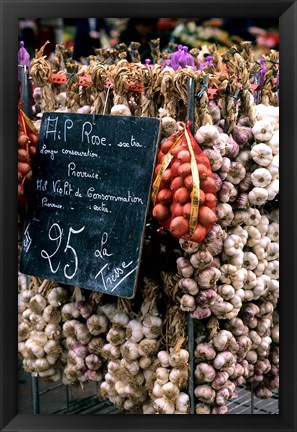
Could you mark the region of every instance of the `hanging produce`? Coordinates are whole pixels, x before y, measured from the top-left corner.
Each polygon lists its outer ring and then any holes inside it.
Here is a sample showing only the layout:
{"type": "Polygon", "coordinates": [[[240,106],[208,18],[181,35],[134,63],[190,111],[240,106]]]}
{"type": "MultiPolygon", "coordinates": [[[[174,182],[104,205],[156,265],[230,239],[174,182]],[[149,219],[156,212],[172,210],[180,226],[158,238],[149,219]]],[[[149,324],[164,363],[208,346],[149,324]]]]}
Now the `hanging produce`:
{"type": "MultiPolygon", "coordinates": [[[[244,385],[259,398],[270,398],[279,387],[279,214],[278,205],[279,183],[279,160],[278,53],[273,50],[257,62],[249,43],[243,42],[224,51],[218,51],[215,45],[191,49],[180,45],[174,53],[159,51],[159,41],[152,43],[154,63],[140,64],[137,41],[108,50],[98,49],[86,67],[73,61],[71,51],[58,46],[53,67],[43,54],[44,46],[37,52],[30,68],[34,85],[35,112],[40,117],[49,111],[114,115],[159,117],[161,122],[160,141],[152,183],[151,204],[146,223],[151,235],[146,236],[141,269],[146,266],[155,274],[141,278],[135,298],[129,300],[117,299],[79,288],[33,278],[28,288],[23,275],[19,274],[19,351],[26,371],[50,381],[62,380],[63,384],[85,386],[89,382],[98,382],[99,394],[120,409],[143,414],[226,414],[239,386],[244,385]],[[192,123],[187,121],[188,81],[191,77],[195,84],[195,115],[192,123]],[[188,348],[187,319],[192,321],[194,328],[194,352],[190,353],[188,348]],[[152,266],[144,260],[153,255],[157,256],[156,265],[152,266]],[[189,379],[191,374],[194,384],[194,395],[190,394],[189,379]]],[[[19,110],[18,159],[19,203],[25,203],[40,119],[31,124],[19,110]]]]}

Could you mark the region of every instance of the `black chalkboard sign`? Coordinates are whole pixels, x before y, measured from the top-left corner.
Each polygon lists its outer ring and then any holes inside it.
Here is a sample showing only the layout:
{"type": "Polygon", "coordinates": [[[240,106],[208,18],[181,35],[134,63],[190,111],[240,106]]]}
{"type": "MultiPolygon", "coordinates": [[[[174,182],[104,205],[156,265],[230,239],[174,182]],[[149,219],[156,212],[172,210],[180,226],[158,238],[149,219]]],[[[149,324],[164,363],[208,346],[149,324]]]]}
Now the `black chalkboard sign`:
{"type": "Polygon", "coordinates": [[[20,268],[22,273],[127,298],[133,297],[137,279],[146,215],[150,199],[150,191],[159,134],[160,120],[153,118],[92,115],[51,112],[43,115],[33,174],[33,191],[29,198],[28,211],[24,231],[20,268]]]}

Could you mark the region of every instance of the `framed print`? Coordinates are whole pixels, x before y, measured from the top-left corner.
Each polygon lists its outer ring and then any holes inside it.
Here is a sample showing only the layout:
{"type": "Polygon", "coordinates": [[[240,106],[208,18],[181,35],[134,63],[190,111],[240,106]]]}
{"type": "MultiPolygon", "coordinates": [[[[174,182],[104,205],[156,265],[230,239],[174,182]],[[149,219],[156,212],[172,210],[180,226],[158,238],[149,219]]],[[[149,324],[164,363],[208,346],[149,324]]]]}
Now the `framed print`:
{"type": "Polygon", "coordinates": [[[185,1],[169,0],[54,1],[0,0],[1,8],[1,288],[1,358],[0,431],[168,431],[221,430],[295,432],[296,428],[296,222],[296,78],[297,3],[292,0],[185,1]],[[46,408],[39,406],[41,394],[52,393],[46,408]],[[35,23],[43,22],[42,32],[34,33],[35,23]],[[27,383],[22,389],[19,370],[27,383]],[[264,22],[268,31],[257,24],[264,22]]]}

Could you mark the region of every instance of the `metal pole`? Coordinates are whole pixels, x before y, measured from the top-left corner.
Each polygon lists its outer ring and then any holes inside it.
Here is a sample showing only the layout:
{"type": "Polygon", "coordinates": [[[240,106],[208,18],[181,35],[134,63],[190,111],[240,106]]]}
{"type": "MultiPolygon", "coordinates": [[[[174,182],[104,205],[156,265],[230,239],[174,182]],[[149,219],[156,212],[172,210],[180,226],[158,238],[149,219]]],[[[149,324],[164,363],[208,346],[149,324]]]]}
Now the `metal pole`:
{"type": "Polygon", "coordinates": [[[251,384],[251,414],[254,414],[254,390],[253,381],[251,384]]]}
{"type": "Polygon", "coordinates": [[[193,135],[194,131],[195,111],[195,83],[193,78],[189,78],[188,84],[188,88],[187,107],[187,121],[191,121],[192,125],[190,126],[190,130],[193,135]]]}
{"type": "Polygon", "coordinates": [[[70,406],[71,395],[70,390],[70,386],[68,385],[66,385],[66,399],[67,411],[68,414],[70,406]]]}
{"type": "Polygon", "coordinates": [[[26,65],[19,65],[20,70],[21,82],[21,96],[20,98],[23,105],[23,110],[27,116],[30,116],[29,92],[28,79],[28,70],[26,65]]]}
{"type": "MultiPolygon", "coordinates": [[[[190,367],[188,385],[188,390],[190,401],[190,413],[195,414],[194,384],[194,338],[195,340],[194,331],[194,323],[190,313],[187,313],[187,328],[188,340],[189,362],[190,367]]],[[[195,109],[195,83],[193,78],[190,78],[188,82],[187,110],[187,121],[191,121],[192,125],[190,126],[190,130],[193,135],[194,131],[195,109]]]]}
{"type": "Polygon", "coordinates": [[[190,401],[190,414],[195,414],[195,409],[194,388],[194,327],[193,320],[190,314],[191,313],[187,313],[187,326],[188,340],[189,362],[190,368],[189,373],[188,386],[188,390],[190,401]]]}
{"type": "Polygon", "coordinates": [[[40,410],[39,389],[38,377],[31,375],[31,383],[32,401],[32,408],[33,414],[40,414],[40,410]]]}

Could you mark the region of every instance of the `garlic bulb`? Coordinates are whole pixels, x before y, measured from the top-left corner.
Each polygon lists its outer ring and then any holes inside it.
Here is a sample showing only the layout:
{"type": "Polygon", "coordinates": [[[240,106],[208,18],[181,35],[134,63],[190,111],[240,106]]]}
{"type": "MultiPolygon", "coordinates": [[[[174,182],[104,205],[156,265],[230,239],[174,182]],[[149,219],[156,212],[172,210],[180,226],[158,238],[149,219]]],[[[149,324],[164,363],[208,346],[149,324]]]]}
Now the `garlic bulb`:
{"type": "Polygon", "coordinates": [[[238,236],[234,234],[232,234],[226,238],[224,242],[224,252],[229,256],[237,255],[243,248],[243,243],[241,237],[238,236]]]}
{"type": "Polygon", "coordinates": [[[220,138],[220,135],[216,127],[212,125],[208,124],[200,127],[195,134],[194,137],[198,143],[204,146],[209,146],[211,147],[219,142],[220,138]]]}
{"type": "Polygon", "coordinates": [[[270,184],[271,180],[272,180],[272,176],[270,172],[267,168],[258,168],[251,174],[251,178],[252,182],[255,187],[262,187],[262,188],[270,184]]]}
{"type": "MultiPolygon", "coordinates": [[[[196,281],[194,279],[190,278],[183,278],[179,281],[178,285],[184,292],[193,296],[194,295],[196,295],[199,291],[198,285],[196,281]]],[[[190,257],[192,258],[195,254],[190,257]]]]}
{"type": "Polygon", "coordinates": [[[246,174],[246,170],[244,166],[239,162],[234,162],[231,162],[230,168],[227,174],[226,180],[230,182],[234,185],[238,185],[244,178],[246,174]]]}
{"type": "Polygon", "coordinates": [[[98,335],[106,332],[108,328],[109,322],[107,318],[104,314],[95,314],[93,315],[92,315],[87,319],[86,324],[91,335],[95,336],[99,336],[98,335]]]}
{"type": "Polygon", "coordinates": [[[275,130],[272,135],[272,136],[268,142],[267,143],[272,150],[272,151],[274,155],[278,155],[279,153],[279,130],[275,130]]]}
{"type": "Polygon", "coordinates": [[[196,306],[195,299],[192,295],[185,294],[181,297],[180,302],[181,311],[182,310],[188,312],[192,312],[195,310],[196,306]]]}
{"type": "Polygon", "coordinates": [[[153,405],[156,412],[156,414],[174,414],[175,408],[173,403],[162,397],[154,400],[153,405]]]}
{"type": "Polygon", "coordinates": [[[265,167],[269,165],[271,162],[273,158],[273,156],[271,148],[267,145],[263,143],[261,143],[253,146],[251,150],[251,156],[254,161],[258,164],[265,167]]]}
{"type": "Polygon", "coordinates": [[[269,224],[269,220],[266,215],[262,215],[259,222],[256,227],[257,227],[258,231],[260,232],[262,236],[265,236],[268,230],[269,224]]]}
{"type": "Polygon", "coordinates": [[[130,320],[126,328],[126,333],[127,339],[132,341],[133,342],[138,342],[143,338],[143,334],[142,325],[139,321],[135,319],[136,320],[130,320]]]}
{"type": "Polygon", "coordinates": [[[196,358],[201,361],[209,361],[214,359],[216,355],[216,352],[212,346],[212,345],[209,344],[205,342],[204,342],[202,343],[201,343],[196,346],[194,354],[195,358],[196,358]]]}
{"type": "Polygon", "coordinates": [[[221,274],[220,270],[214,267],[210,267],[201,271],[198,275],[197,281],[198,283],[199,288],[204,289],[213,288],[216,284],[217,280],[218,281],[221,274]]]}
{"type": "Polygon", "coordinates": [[[266,167],[269,171],[272,177],[272,179],[277,179],[279,176],[279,155],[274,155],[271,162],[266,167]]]}
{"type": "Polygon", "coordinates": [[[159,351],[157,355],[158,358],[161,364],[161,366],[165,368],[169,366],[169,353],[166,351],[159,351]]]}
{"type": "Polygon", "coordinates": [[[179,389],[179,387],[171,382],[168,382],[162,386],[163,397],[172,402],[176,400],[180,392],[179,389]]]}
{"type": "Polygon", "coordinates": [[[162,320],[159,316],[149,315],[143,320],[142,325],[142,331],[145,337],[149,339],[153,339],[158,337],[161,333],[162,324],[162,320]]]}
{"type": "Polygon", "coordinates": [[[202,383],[205,382],[212,382],[214,379],[216,375],[216,372],[214,368],[210,365],[206,363],[199,363],[196,367],[194,374],[198,381],[202,383]]]}
{"type": "Polygon", "coordinates": [[[138,352],[140,356],[149,357],[154,355],[157,354],[159,345],[159,342],[155,339],[151,339],[145,338],[140,341],[138,347],[138,352]]]}
{"type": "Polygon", "coordinates": [[[268,197],[268,191],[266,188],[260,187],[254,187],[248,194],[249,202],[253,205],[258,205],[258,206],[262,205],[267,201],[268,197]]]}
{"type": "Polygon", "coordinates": [[[273,128],[269,122],[263,119],[263,120],[256,121],[252,129],[253,134],[255,139],[259,142],[265,142],[270,140],[273,134],[273,128]]]}
{"type": "Polygon", "coordinates": [[[211,386],[205,384],[203,385],[197,386],[194,391],[194,393],[198,400],[204,403],[211,405],[215,400],[216,394],[215,390],[212,389],[211,386]]]}
{"type": "Polygon", "coordinates": [[[124,359],[128,360],[135,360],[142,354],[139,354],[138,349],[138,344],[130,340],[127,340],[121,347],[121,353],[124,359]]]}
{"type": "Polygon", "coordinates": [[[180,413],[189,413],[190,403],[189,395],[183,392],[180,392],[175,402],[176,408],[180,413]]]}
{"type": "Polygon", "coordinates": [[[208,148],[203,151],[206,156],[208,157],[211,167],[212,171],[214,172],[218,171],[221,167],[222,163],[222,157],[220,153],[220,152],[215,149],[208,148]]]}
{"type": "Polygon", "coordinates": [[[190,277],[193,275],[194,269],[187,259],[183,258],[185,257],[180,257],[176,260],[178,272],[184,277],[190,277]]]}
{"type": "Polygon", "coordinates": [[[273,200],[279,192],[279,180],[277,179],[273,179],[269,185],[267,185],[265,189],[266,189],[268,195],[267,199],[269,200],[273,200]]]}

